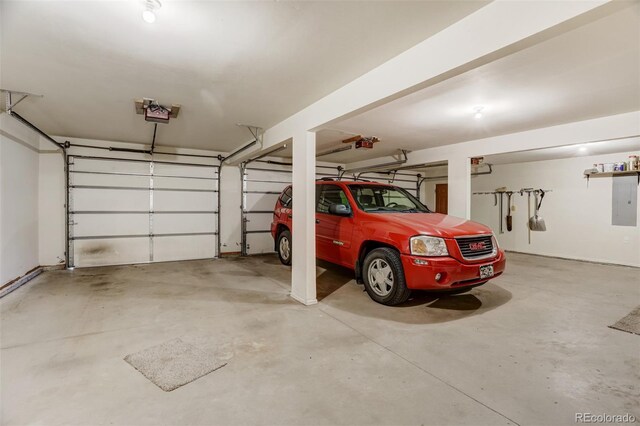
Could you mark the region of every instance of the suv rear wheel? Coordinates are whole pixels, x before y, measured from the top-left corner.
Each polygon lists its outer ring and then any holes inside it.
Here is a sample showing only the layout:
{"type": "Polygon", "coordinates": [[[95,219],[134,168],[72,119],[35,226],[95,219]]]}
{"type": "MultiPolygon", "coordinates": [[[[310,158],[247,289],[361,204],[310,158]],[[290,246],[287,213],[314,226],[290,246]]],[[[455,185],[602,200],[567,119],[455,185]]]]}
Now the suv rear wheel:
{"type": "Polygon", "coordinates": [[[277,250],[280,261],[285,265],[291,265],[292,253],[291,234],[289,230],[284,230],[278,235],[277,246],[277,250]]]}
{"type": "Polygon", "coordinates": [[[409,298],[411,291],[407,288],[401,261],[399,254],[395,250],[388,248],[379,248],[373,250],[365,257],[362,274],[364,281],[366,291],[373,300],[379,303],[387,305],[396,305],[404,302],[409,298]]]}

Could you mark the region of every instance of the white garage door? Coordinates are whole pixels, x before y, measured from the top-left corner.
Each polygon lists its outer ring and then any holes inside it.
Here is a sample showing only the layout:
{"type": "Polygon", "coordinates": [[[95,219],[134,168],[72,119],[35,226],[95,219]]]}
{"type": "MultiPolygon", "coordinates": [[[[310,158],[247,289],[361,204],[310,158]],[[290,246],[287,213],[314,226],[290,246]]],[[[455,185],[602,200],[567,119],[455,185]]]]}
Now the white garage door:
{"type": "Polygon", "coordinates": [[[69,156],[69,257],[71,265],[76,267],[212,258],[218,255],[218,188],[219,166],[161,161],[132,160],[84,156],[69,156]]]}
{"type": "Polygon", "coordinates": [[[418,172],[404,171],[402,172],[387,172],[383,173],[375,172],[365,172],[358,175],[359,178],[378,182],[388,183],[402,188],[419,199],[419,192],[417,187],[418,181],[418,172]]]}
{"type": "MultiPolygon", "coordinates": [[[[258,160],[241,169],[242,177],[242,254],[248,255],[274,252],[274,242],[270,232],[270,225],[272,221],[274,207],[279,196],[285,188],[291,184],[292,174],[291,165],[274,161],[264,160],[258,160]]],[[[338,174],[337,165],[316,165],[316,178],[331,177],[336,178],[338,174]]]]}

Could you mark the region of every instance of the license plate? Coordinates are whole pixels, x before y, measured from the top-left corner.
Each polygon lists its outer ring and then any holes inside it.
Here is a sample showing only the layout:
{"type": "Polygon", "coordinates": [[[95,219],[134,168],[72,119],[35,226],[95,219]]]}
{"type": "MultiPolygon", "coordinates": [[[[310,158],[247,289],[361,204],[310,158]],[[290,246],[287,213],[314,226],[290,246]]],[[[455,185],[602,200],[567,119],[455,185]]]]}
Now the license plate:
{"type": "Polygon", "coordinates": [[[485,266],[481,266],[479,270],[480,272],[480,279],[492,277],[494,274],[494,270],[493,265],[487,265],[485,266]]]}

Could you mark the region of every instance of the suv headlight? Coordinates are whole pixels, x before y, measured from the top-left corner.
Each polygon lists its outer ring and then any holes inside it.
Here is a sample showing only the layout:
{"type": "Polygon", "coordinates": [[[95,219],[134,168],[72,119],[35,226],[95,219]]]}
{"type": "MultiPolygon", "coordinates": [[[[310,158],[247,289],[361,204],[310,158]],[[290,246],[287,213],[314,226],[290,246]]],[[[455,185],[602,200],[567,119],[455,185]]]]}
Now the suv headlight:
{"type": "Polygon", "coordinates": [[[429,236],[415,236],[410,239],[410,250],[412,255],[423,256],[448,256],[448,251],[446,245],[445,240],[441,238],[429,236]]]}

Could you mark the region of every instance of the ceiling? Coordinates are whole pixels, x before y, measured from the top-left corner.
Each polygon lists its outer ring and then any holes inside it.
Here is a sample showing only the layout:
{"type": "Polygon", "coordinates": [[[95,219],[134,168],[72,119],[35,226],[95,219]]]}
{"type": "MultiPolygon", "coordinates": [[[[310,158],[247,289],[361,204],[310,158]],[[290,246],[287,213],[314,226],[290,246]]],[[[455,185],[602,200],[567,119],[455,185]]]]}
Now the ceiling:
{"type": "Polygon", "coordinates": [[[391,2],[311,1],[164,1],[155,24],[147,24],[141,19],[142,1],[5,1],[0,2],[0,45],[2,61],[0,88],[43,94],[44,98],[26,99],[15,109],[50,134],[73,137],[150,143],[153,127],[134,112],[133,99],[149,96],[164,104],[181,103],[180,117],[158,128],[158,145],[231,151],[251,137],[248,131],[235,125],[241,123],[268,128],[368,71],[482,7],[487,1],[395,1],[391,2]]]}
{"type": "Polygon", "coordinates": [[[334,125],[327,131],[320,132],[318,139],[318,152],[341,145],[340,141],[353,133],[378,137],[382,140],[371,150],[355,150],[323,157],[323,161],[353,162],[395,153],[400,149],[416,150],[505,134],[632,111],[640,110],[640,2],[632,2],[600,18],[523,50],[334,125]],[[483,105],[482,118],[474,119],[474,107],[483,105]]]}

